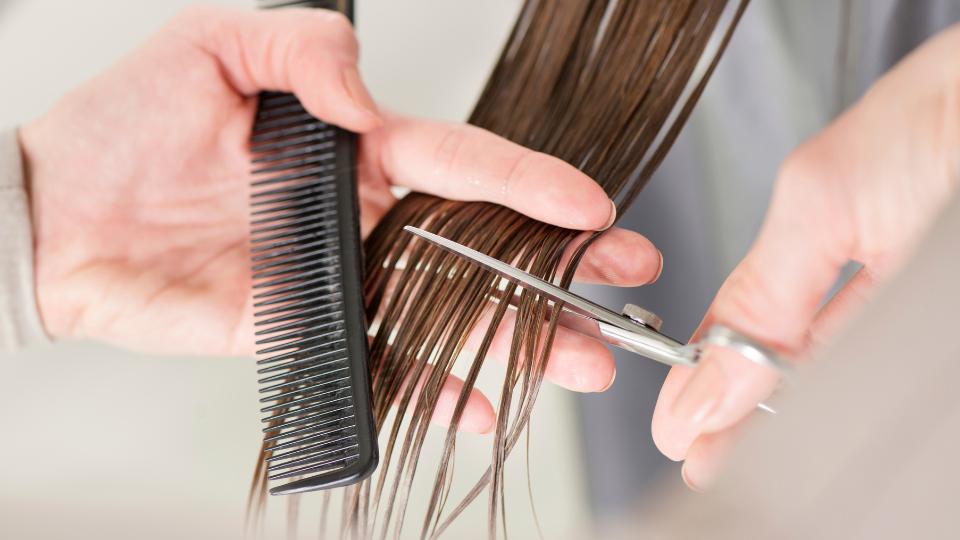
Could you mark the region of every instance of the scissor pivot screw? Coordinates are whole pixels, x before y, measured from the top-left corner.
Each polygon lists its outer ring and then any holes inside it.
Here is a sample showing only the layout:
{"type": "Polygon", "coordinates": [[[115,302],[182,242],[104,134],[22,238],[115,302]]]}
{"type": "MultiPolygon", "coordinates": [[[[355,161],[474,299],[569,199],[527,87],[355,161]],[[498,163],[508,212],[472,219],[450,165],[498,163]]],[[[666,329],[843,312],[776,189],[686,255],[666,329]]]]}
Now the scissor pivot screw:
{"type": "Polygon", "coordinates": [[[662,329],[662,319],[654,313],[639,306],[632,304],[626,304],[622,310],[622,314],[637,323],[641,324],[658,332],[662,329]]]}

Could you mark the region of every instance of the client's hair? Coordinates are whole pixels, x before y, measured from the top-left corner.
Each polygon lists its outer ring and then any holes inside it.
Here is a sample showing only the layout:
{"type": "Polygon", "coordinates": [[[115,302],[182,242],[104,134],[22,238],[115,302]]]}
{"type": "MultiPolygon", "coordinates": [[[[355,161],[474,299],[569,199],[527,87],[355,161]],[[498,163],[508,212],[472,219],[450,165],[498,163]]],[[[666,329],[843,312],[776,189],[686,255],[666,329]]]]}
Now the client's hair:
{"type": "MultiPolygon", "coordinates": [[[[429,464],[434,480],[425,514],[417,518],[423,538],[437,535],[472,501],[487,489],[490,537],[496,536],[503,510],[504,462],[528,424],[543,376],[557,323],[556,314],[540,296],[522,291],[513,303],[516,286],[503,287],[497,277],[403,232],[405,224],[424,228],[568,287],[581,256],[596,234],[578,246],[564,269],[560,259],[579,232],[543,224],[496,204],[450,201],[414,192],[401,200],[376,227],[365,243],[367,317],[375,329],[370,348],[374,409],[381,437],[381,465],[374,477],[344,491],[343,527],[362,537],[400,535],[415,474],[428,465],[418,461],[441,387],[459,356],[471,361],[438,464],[429,464]],[[495,333],[512,303],[516,308],[512,342],[501,392],[490,467],[461,501],[448,509],[457,427],[495,333]],[[462,349],[471,330],[485,333],[478,350],[467,355],[462,349]],[[485,328],[474,329],[484,314],[485,328]]],[[[621,216],[658,167],[691,111],[746,5],[746,0],[527,0],[469,122],[535,150],[557,156],[597,180],[615,202],[621,216]]],[[[324,513],[331,495],[324,495],[324,513]]]]}

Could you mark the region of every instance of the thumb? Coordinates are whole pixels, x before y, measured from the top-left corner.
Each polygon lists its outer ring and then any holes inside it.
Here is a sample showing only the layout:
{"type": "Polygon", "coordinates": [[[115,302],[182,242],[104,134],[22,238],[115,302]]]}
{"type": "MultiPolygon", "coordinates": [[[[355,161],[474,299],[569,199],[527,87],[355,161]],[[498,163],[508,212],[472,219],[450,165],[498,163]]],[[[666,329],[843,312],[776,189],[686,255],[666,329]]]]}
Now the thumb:
{"type": "MultiPolygon", "coordinates": [[[[826,178],[805,164],[822,162],[813,158],[802,148],[786,163],[781,171],[767,217],[755,244],[721,287],[700,328],[722,324],[782,352],[797,351],[804,343],[810,324],[816,316],[820,302],[835,280],[841,266],[847,262],[852,228],[839,205],[843,198],[826,178]]],[[[719,431],[733,425],[754,409],[776,386],[778,375],[768,368],[754,363],[725,348],[708,349],[697,368],[673,367],[662,387],[654,415],[652,429],[655,442],[662,452],[672,459],[683,459],[692,442],[702,433],[719,431]]]]}
{"type": "Polygon", "coordinates": [[[347,18],[338,12],[319,9],[285,9],[258,11],[205,7],[187,9],[172,22],[168,29],[179,34],[210,55],[219,63],[227,79],[239,93],[252,96],[264,90],[291,92],[296,94],[309,113],[322,120],[356,132],[366,132],[382,124],[376,106],[360,78],[357,67],[358,47],[352,26],[347,18]]]}

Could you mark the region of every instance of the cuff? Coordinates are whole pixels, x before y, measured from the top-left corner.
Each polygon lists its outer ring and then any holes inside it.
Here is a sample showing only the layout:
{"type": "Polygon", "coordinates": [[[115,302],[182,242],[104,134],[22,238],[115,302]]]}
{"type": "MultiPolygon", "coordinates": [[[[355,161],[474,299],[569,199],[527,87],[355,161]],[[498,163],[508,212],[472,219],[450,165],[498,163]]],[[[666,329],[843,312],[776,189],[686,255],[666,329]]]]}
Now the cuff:
{"type": "Polygon", "coordinates": [[[34,273],[34,251],[29,202],[24,183],[23,167],[16,129],[0,130],[0,352],[11,352],[36,343],[43,343],[49,341],[40,319],[35,296],[34,273]]]}

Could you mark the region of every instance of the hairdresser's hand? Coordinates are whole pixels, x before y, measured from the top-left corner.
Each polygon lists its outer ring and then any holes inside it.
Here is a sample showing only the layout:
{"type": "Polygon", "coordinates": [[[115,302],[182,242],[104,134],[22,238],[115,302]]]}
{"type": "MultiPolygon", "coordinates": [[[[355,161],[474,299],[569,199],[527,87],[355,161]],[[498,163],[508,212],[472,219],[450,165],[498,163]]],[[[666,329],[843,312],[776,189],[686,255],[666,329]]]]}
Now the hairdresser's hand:
{"type": "MultiPolygon", "coordinates": [[[[723,323],[794,356],[818,341],[859,304],[875,283],[894,271],[960,183],[960,56],[960,25],[929,41],[888,73],[857,104],[818,135],[797,149],[782,166],[767,218],[753,247],[721,288],[703,324],[723,323]],[[824,309],[817,308],[843,265],[852,258],[865,266],[824,309]]],[[[662,389],[653,420],[653,436],[662,453],[675,460],[686,460],[682,473],[689,486],[702,488],[708,486],[737,427],[773,389],[777,378],[769,371],[725,350],[711,351],[696,370],[674,367],[662,389]]]]}
{"type": "MultiPolygon", "coordinates": [[[[206,8],[187,11],[120,64],[68,95],[43,118],[21,129],[21,140],[29,174],[36,243],[37,298],[45,328],[55,338],[89,338],[151,352],[248,355],[253,353],[248,250],[250,163],[248,143],[258,93],[265,89],[295,92],[310,111],[322,119],[362,134],[359,173],[363,228],[366,234],[395,201],[388,187],[398,185],[457,199],[499,202],[535,218],[572,228],[589,230],[606,228],[614,219],[611,203],[598,185],[565,163],[524,149],[480,129],[459,125],[415,120],[382,114],[371,100],[357,72],[357,45],[350,24],[339,14],[314,10],[253,12],[206,8]]],[[[580,279],[630,285],[653,281],[661,263],[655,247],[638,235],[615,229],[595,244],[581,268],[580,279]]],[[[609,353],[599,343],[561,334],[549,376],[565,386],[582,391],[599,391],[610,384],[614,370],[609,353]]],[[[493,411],[479,393],[470,403],[462,428],[481,432],[491,427],[493,411]]],[[[440,414],[449,414],[453,405],[441,400],[440,414]]],[[[460,384],[451,378],[451,393],[460,384]]]]}

